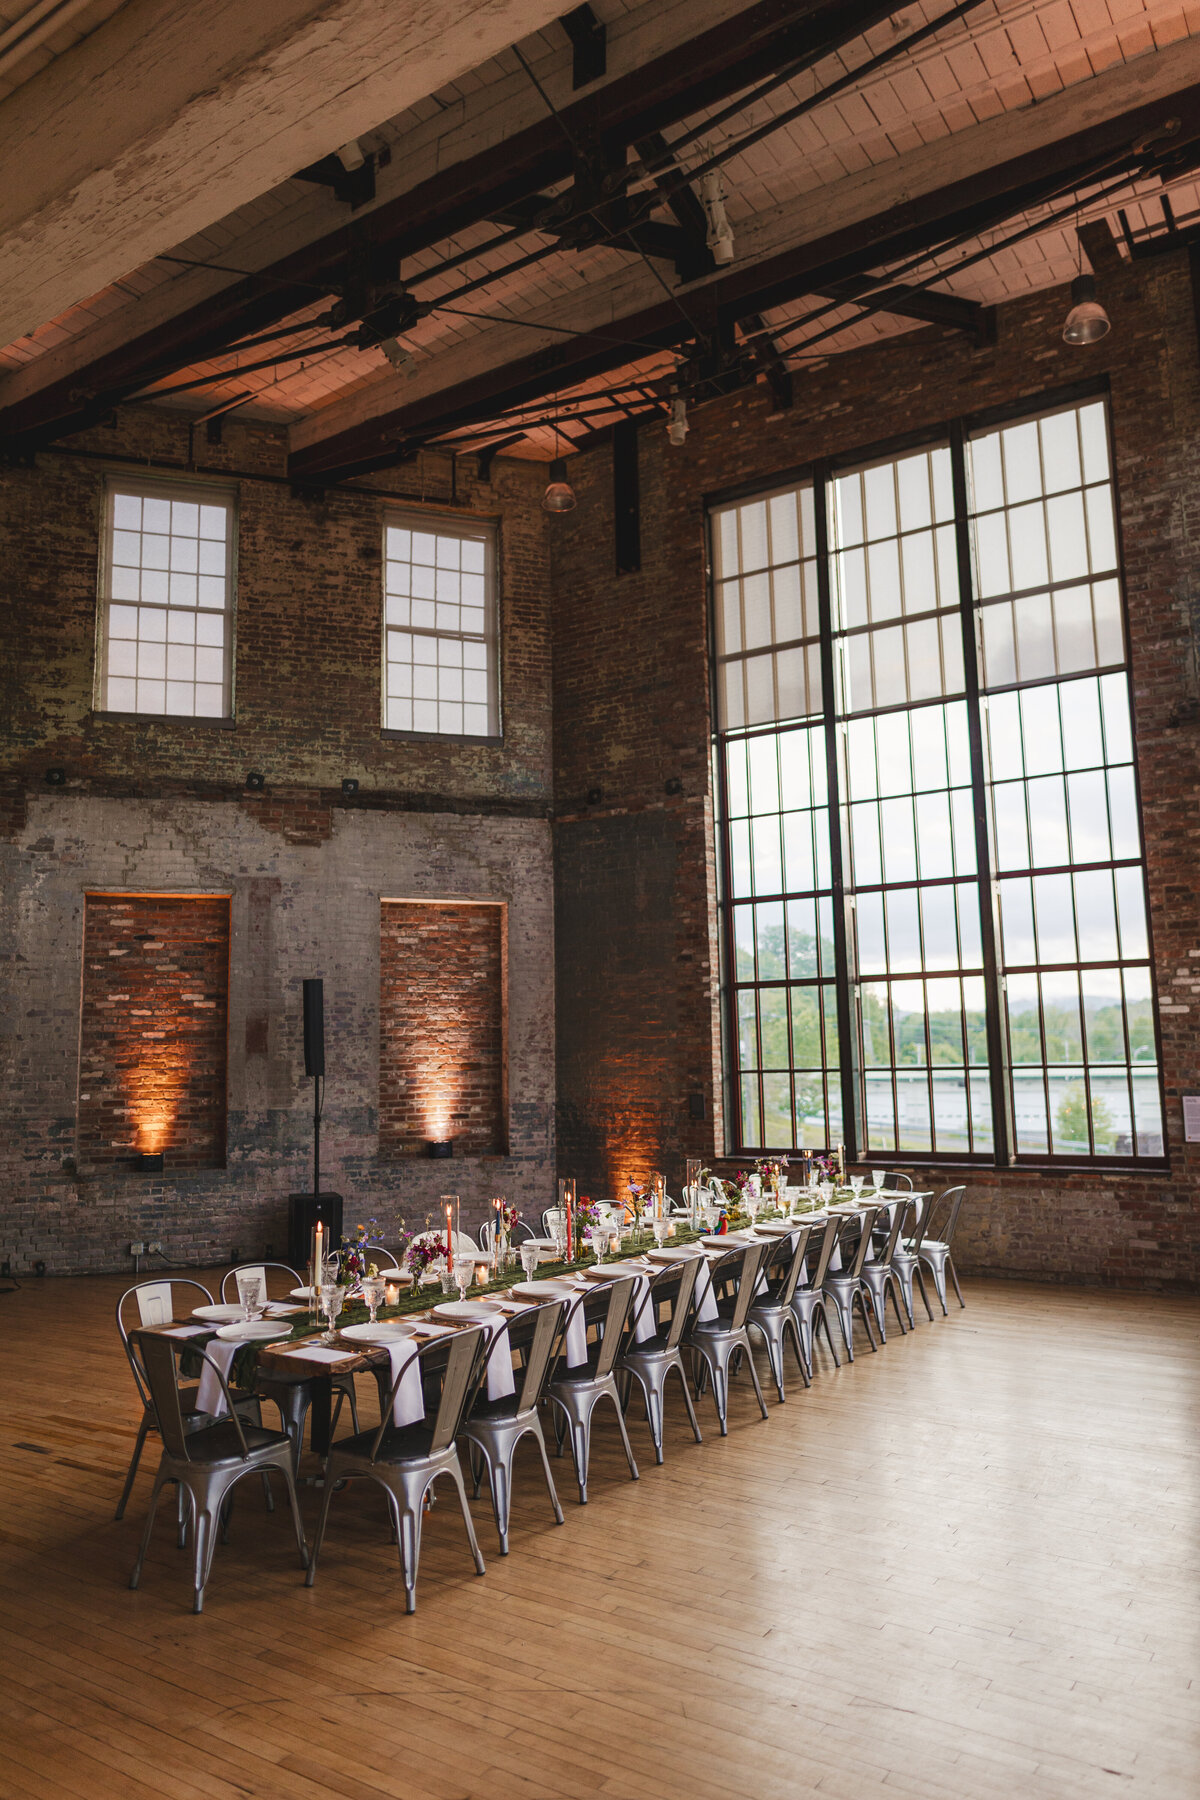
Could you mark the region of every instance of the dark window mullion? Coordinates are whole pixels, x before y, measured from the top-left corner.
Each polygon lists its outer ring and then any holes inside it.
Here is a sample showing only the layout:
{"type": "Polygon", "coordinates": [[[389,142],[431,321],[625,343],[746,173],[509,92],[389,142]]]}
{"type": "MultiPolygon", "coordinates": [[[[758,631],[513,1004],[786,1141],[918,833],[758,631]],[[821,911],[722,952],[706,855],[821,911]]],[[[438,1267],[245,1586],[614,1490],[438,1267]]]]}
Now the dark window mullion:
{"type": "Polygon", "coordinates": [[[812,488],[815,538],[827,795],[827,811],[834,938],[843,1142],[848,1160],[858,1161],[863,1140],[857,1035],[853,1028],[844,867],[838,747],[828,514],[828,469],[823,463],[814,472],[812,488]]]}
{"type": "Polygon", "coordinates": [[[964,435],[961,424],[956,424],[949,435],[966,698],[975,827],[977,896],[983,954],[985,990],[985,1014],[996,1165],[1007,1166],[1015,1146],[1013,1105],[1006,1073],[1007,1062],[996,937],[995,899],[988,825],[980,695],[964,435]]]}

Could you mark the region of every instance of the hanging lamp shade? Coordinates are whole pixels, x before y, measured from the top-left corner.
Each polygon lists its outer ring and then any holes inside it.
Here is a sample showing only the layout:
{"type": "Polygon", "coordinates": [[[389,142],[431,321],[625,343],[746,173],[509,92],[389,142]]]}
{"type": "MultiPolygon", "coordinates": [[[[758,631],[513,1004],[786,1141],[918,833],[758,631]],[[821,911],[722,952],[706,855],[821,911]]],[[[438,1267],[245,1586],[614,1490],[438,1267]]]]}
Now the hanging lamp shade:
{"type": "Polygon", "coordinates": [[[549,481],[542,500],[542,509],[552,513],[563,513],[574,509],[577,503],[576,496],[567,478],[566,461],[561,458],[556,458],[549,465],[549,481]]]}
{"type": "Polygon", "coordinates": [[[1097,300],[1094,275],[1082,273],[1073,280],[1071,288],[1071,307],[1066,319],[1062,335],[1066,343],[1076,345],[1089,345],[1103,339],[1112,327],[1105,309],[1097,300]]]}

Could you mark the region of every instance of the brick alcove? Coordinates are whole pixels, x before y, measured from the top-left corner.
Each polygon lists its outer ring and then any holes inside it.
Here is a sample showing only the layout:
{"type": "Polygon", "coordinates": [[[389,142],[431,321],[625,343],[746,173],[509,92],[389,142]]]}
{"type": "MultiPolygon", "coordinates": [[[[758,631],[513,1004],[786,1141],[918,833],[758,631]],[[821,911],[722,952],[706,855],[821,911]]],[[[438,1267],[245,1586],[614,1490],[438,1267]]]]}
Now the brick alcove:
{"type": "Polygon", "coordinates": [[[385,901],[381,905],[379,1145],[383,1155],[421,1154],[428,1140],[454,1140],[454,1155],[503,1155],[507,1150],[506,1039],[506,908],[502,903],[385,901]]]}
{"type": "Polygon", "coordinates": [[[81,1010],[77,1145],[80,1161],[89,1165],[120,1164],[140,1152],[163,1153],[170,1169],[223,1166],[226,1147],[227,1024],[230,923],[228,897],[95,894],[86,895],[81,1010]]]}

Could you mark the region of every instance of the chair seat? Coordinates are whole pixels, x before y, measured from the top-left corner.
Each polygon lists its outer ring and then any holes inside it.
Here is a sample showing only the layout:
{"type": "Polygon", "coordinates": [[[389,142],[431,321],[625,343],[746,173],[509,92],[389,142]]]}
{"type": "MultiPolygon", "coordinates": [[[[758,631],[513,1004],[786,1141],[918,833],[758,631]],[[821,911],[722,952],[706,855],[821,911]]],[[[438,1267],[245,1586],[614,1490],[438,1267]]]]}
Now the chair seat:
{"type": "MultiPolygon", "coordinates": [[[[188,1433],[188,1460],[206,1466],[242,1462],[243,1454],[237,1428],[226,1418],[188,1433]]],[[[279,1447],[291,1447],[285,1433],[243,1422],[241,1429],[249,1454],[279,1447]]]]}
{"type": "MultiPolygon", "coordinates": [[[[376,1463],[399,1463],[424,1461],[430,1456],[433,1431],[427,1421],[399,1428],[388,1426],[375,1459],[376,1463]]],[[[369,1462],[378,1430],[377,1426],[337,1441],[331,1448],[331,1455],[369,1462]]]]}
{"type": "Polygon", "coordinates": [[[696,1321],[692,1326],[691,1333],[692,1337],[714,1337],[735,1335],[735,1329],[729,1316],[719,1316],[715,1319],[696,1321]]]}
{"type": "Polygon", "coordinates": [[[603,1379],[596,1374],[596,1366],[592,1361],[582,1364],[571,1366],[559,1359],[552,1372],[550,1386],[572,1385],[581,1386],[603,1379]]]}
{"type": "MultiPolygon", "coordinates": [[[[505,1422],[515,1420],[522,1412],[519,1392],[489,1400],[485,1393],[479,1396],[468,1417],[464,1430],[477,1421],[486,1421],[505,1422]]],[[[523,1411],[528,1414],[534,1409],[526,1407],[523,1411]]]]}
{"type": "Polygon", "coordinates": [[[627,1363],[642,1359],[657,1357],[667,1353],[672,1348],[668,1342],[667,1332],[660,1332],[654,1336],[635,1342],[623,1355],[622,1360],[627,1363]]]}

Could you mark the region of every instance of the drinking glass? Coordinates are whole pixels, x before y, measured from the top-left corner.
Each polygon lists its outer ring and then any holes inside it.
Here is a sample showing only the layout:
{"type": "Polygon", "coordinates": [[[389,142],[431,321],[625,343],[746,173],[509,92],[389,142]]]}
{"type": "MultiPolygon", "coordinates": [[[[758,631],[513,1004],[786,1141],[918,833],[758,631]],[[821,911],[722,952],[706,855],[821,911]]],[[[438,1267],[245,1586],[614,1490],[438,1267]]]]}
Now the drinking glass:
{"type": "Polygon", "coordinates": [[[753,1189],[749,1189],[745,1195],[744,1207],[752,1225],[756,1222],[761,1206],[761,1200],[758,1194],[753,1189]]]}
{"type": "Polygon", "coordinates": [[[861,1174],[857,1174],[850,1177],[850,1184],[856,1199],[860,1197],[865,1183],[865,1176],[861,1174]]]}
{"type": "Polygon", "coordinates": [[[715,1232],[720,1220],[720,1208],[712,1203],[702,1208],[703,1221],[710,1235],[715,1232]]]}
{"type": "Polygon", "coordinates": [[[458,1290],[459,1302],[465,1301],[467,1291],[470,1286],[474,1269],[474,1258],[468,1255],[455,1258],[453,1268],[454,1277],[458,1290]]]}
{"type": "Polygon", "coordinates": [[[835,1190],[835,1184],[831,1181],[824,1181],[819,1184],[819,1190],[822,1201],[827,1205],[832,1201],[835,1190]]]}
{"type": "Polygon", "coordinates": [[[609,1237],[609,1227],[600,1225],[588,1227],[588,1239],[597,1264],[602,1263],[603,1259],[604,1249],[609,1237]]]}
{"type": "Polygon", "coordinates": [[[532,1240],[526,1240],[520,1245],[519,1252],[521,1263],[527,1280],[533,1279],[539,1261],[539,1246],[532,1240]]]}
{"type": "Polygon", "coordinates": [[[320,1293],[321,1307],[327,1319],[328,1327],[322,1338],[323,1344],[333,1344],[336,1336],[335,1323],[342,1311],[345,1297],[344,1290],[338,1283],[326,1283],[321,1286],[320,1293]]]}
{"type": "Polygon", "coordinates": [[[369,1309],[369,1320],[372,1326],[377,1323],[377,1312],[384,1299],[385,1291],[385,1284],[381,1278],[368,1278],[362,1282],[362,1296],[369,1309]]]}
{"type": "Polygon", "coordinates": [[[887,1172],[883,1170],[871,1170],[872,1185],[877,1191],[883,1188],[887,1172]]]}
{"type": "Polygon", "coordinates": [[[265,1310],[265,1282],[261,1275],[239,1275],[237,1282],[238,1295],[244,1321],[250,1321],[262,1315],[265,1310]]]}
{"type": "Polygon", "coordinates": [[[669,1222],[666,1218],[653,1220],[653,1233],[656,1245],[661,1249],[669,1234],[669,1222]]]}

